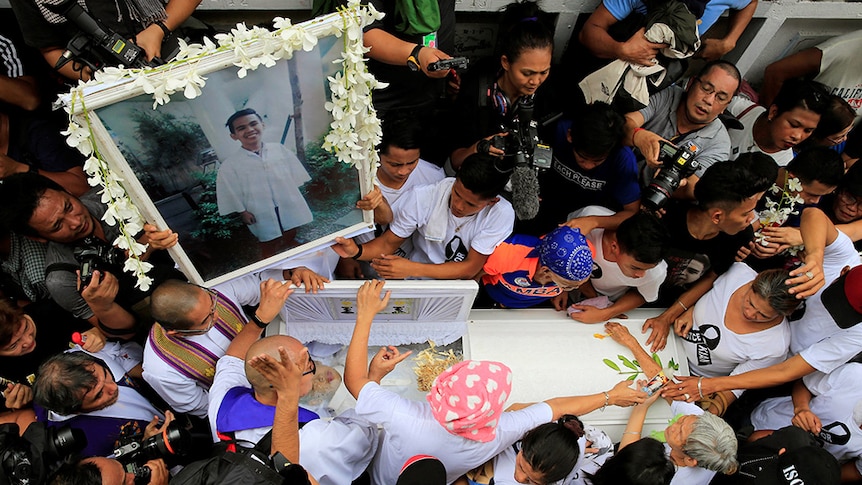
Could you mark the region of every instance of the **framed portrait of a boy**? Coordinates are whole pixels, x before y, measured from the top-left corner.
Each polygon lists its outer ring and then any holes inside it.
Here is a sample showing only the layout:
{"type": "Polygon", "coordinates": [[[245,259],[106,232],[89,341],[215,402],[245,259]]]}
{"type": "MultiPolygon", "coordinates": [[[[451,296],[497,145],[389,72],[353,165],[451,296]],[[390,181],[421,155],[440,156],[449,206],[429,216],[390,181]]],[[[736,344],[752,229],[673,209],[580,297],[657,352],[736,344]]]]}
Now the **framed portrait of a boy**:
{"type": "Polygon", "coordinates": [[[91,156],[85,167],[93,185],[100,185],[111,216],[132,230],[136,211],[145,221],[178,233],[179,243],[169,251],[181,270],[196,284],[213,285],[331,244],[336,236],[348,237],[371,230],[372,213],[356,209],[356,202],[370,190],[379,126],[369,101],[375,82],[363,69],[361,41],[364,7],[352,6],[343,11],[296,25],[276,18],[274,31],[243,25],[202,45],[183,46],[179,59],[159,68],[144,70],[109,69],[71,93],[66,100],[71,119],[69,142],[91,156]],[[353,103],[347,117],[344,106],[353,103]]]}

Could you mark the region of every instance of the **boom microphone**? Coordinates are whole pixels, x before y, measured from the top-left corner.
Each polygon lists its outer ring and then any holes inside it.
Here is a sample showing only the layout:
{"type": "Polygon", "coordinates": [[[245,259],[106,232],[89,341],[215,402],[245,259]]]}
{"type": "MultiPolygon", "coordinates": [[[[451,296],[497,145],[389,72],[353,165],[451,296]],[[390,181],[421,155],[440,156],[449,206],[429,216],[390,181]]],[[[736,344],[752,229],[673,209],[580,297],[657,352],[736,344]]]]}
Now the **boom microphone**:
{"type": "Polygon", "coordinates": [[[512,203],[516,216],[520,220],[529,220],[535,218],[539,210],[539,183],[535,169],[528,165],[519,165],[515,166],[510,180],[512,187],[512,203]]]}

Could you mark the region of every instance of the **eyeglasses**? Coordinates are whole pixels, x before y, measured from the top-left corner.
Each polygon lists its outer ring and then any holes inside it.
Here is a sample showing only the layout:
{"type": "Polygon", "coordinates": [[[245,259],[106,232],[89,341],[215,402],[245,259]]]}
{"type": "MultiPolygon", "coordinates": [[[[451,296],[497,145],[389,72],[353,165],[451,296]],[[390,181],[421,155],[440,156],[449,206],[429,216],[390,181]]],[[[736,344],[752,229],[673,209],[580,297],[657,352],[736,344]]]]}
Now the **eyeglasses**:
{"type": "Polygon", "coordinates": [[[194,329],[173,329],[177,333],[187,335],[201,335],[205,334],[215,326],[215,317],[218,307],[218,294],[213,290],[201,287],[203,289],[210,295],[212,302],[211,310],[207,316],[194,329]]]}
{"type": "Polygon", "coordinates": [[[862,210],[862,198],[854,196],[846,190],[839,190],[837,195],[841,202],[849,206],[855,207],[856,210],[862,210]]]}
{"type": "Polygon", "coordinates": [[[314,361],[309,357],[309,359],[307,369],[304,373],[303,371],[302,377],[310,374],[312,375],[316,374],[316,365],[314,361]]]}
{"type": "Polygon", "coordinates": [[[696,77],[694,80],[697,84],[699,89],[703,94],[707,95],[715,94],[715,99],[722,103],[726,103],[730,101],[732,96],[731,94],[724,92],[717,92],[715,86],[696,77]]]}

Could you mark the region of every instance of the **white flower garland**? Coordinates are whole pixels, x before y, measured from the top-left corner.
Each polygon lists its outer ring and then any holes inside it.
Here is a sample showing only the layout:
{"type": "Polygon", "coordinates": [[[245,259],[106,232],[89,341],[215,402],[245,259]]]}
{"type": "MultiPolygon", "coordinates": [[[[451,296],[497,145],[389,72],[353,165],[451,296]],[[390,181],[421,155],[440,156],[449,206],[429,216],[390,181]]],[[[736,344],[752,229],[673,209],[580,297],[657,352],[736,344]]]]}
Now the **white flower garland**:
{"type": "MultiPolygon", "coordinates": [[[[194,69],[202,59],[216,52],[233,51],[238,77],[244,78],[250,70],[274,66],[279,59],[290,59],[295,50],[312,51],[319,39],[300,25],[293,26],[289,19],[277,17],[273,21],[275,31],[238,24],[229,34],[216,34],[217,45],[206,37],[203,44],[190,44],[180,41],[180,52],[174,61],[160,67],[143,69],[125,69],[121,67],[109,67],[95,73],[93,80],[81,83],[71,90],[67,107],[70,117],[68,130],[63,132],[68,145],[77,149],[88,158],[83,166],[91,186],[101,186],[101,200],[108,208],[102,220],[111,225],[118,225],[121,234],[112,244],[130,252],[123,269],[137,275],[137,287],[146,292],[153,280],[147,274],[153,265],[140,259],[148,247],[134,238],[143,228],[144,220],[122,186],[123,180],[108,165],[97,146],[84,101],[84,89],[89,86],[131,79],[126,89],[140,88],[154,99],[153,108],[167,104],[171,95],[180,92],[190,100],[200,95],[207,80],[194,69]],[[250,46],[263,43],[262,55],[249,55],[250,46]],[[181,74],[171,75],[174,68],[182,65],[195,66],[181,74]]],[[[369,187],[379,159],[375,149],[381,138],[380,122],[371,103],[371,90],[383,87],[367,70],[364,55],[368,49],[363,46],[362,27],[384,16],[369,5],[360,5],[360,0],[349,0],[347,7],[338,10],[342,23],[333,23],[332,29],[323,35],[344,36],[344,57],[334,62],[342,64],[342,71],[328,78],[333,99],[324,106],[332,115],[331,131],[326,135],[323,148],[335,154],[339,160],[361,169],[369,187]]]]}
{"type": "MultiPolygon", "coordinates": [[[[776,184],[772,185],[765,197],[766,208],[758,213],[760,228],[755,233],[755,242],[765,247],[769,244],[768,237],[762,234],[762,229],[768,227],[777,227],[783,225],[791,215],[799,214],[798,204],[804,204],[804,200],[799,194],[802,190],[802,185],[798,178],[786,176],[784,186],[780,187],[776,184]],[[782,194],[776,202],[769,194],[782,194]]],[[[805,247],[800,245],[791,247],[785,250],[789,255],[794,256],[805,247]]]]}

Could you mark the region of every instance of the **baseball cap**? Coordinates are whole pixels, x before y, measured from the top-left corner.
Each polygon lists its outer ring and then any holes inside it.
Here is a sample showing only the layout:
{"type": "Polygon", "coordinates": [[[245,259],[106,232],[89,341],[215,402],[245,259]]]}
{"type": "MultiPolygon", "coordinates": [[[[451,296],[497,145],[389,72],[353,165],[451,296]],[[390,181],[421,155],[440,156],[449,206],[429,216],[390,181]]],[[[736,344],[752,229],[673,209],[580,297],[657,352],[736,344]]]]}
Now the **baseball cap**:
{"type": "Polygon", "coordinates": [[[844,330],[862,322],[862,265],[855,267],[837,279],[822,292],[821,301],[837,325],[844,330]]]}
{"type": "Polygon", "coordinates": [[[440,460],[430,455],[416,455],[408,460],[403,466],[395,485],[446,485],[446,471],[444,466],[440,460]]]}

